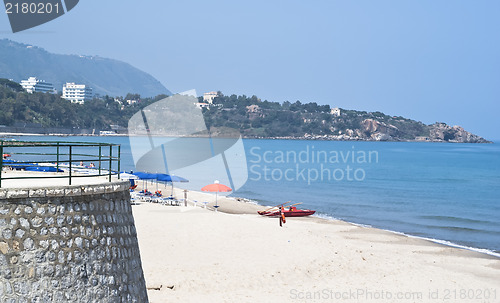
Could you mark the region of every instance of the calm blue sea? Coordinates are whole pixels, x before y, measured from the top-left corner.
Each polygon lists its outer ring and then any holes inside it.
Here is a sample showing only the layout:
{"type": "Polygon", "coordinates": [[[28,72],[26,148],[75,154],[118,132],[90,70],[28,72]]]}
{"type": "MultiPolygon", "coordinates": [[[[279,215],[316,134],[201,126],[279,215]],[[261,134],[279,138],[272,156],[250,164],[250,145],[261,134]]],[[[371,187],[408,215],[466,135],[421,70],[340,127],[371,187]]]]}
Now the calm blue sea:
{"type": "MultiPolygon", "coordinates": [[[[469,144],[390,142],[350,142],[282,140],[244,140],[248,170],[248,182],[232,195],[252,199],[263,205],[274,205],[285,201],[302,202],[301,207],[315,209],[320,216],[335,218],[416,236],[445,241],[468,247],[488,250],[494,253],[500,253],[500,144],[469,144]]],[[[134,170],[128,137],[13,137],[18,140],[39,140],[90,141],[122,144],[122,167],[126,170],[134,170]]]]}

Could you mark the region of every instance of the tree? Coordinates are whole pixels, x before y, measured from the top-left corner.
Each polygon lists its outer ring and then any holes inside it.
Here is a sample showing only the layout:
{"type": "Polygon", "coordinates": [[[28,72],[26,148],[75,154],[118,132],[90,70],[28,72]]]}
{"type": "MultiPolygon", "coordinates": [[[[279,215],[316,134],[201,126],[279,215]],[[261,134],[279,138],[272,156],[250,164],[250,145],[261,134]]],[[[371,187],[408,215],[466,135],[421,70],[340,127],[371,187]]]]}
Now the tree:
{"type": "Polygon", "coordinates": [[[5,86],[3,87],[9,88],[16,92],[20,92],[24,91],[23,87],[18,83],[4,78],[0,78],[0,86],[5,86]]]}
{"type": "Polygon", "coordinates": [[[293,111],[301,111],[302,109],[302,105],[300,101],[296,101],[296,102],[290,105],[290,110],[293,111]]]}

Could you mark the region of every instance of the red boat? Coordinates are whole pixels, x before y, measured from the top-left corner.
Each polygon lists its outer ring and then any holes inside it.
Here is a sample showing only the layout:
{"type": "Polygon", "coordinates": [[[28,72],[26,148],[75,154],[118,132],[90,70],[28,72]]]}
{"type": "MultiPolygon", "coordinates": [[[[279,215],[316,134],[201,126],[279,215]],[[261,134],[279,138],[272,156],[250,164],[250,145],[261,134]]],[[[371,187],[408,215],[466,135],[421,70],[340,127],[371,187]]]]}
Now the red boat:
{"type": "MultiPolygon", "coordinates": [[[[285,217],[299,217],[308,216],[313,214],[316,212],[313,210],[302,209],[298,209],[295,207],[287,207],[281,212],[283,213],[285,217]]],[[[265,211],[258,211],[259,214],[265,216],[274,217],[278,217],[280,214],[279,208],[278,210],[273,209],[275,210],[265,211]]]]}

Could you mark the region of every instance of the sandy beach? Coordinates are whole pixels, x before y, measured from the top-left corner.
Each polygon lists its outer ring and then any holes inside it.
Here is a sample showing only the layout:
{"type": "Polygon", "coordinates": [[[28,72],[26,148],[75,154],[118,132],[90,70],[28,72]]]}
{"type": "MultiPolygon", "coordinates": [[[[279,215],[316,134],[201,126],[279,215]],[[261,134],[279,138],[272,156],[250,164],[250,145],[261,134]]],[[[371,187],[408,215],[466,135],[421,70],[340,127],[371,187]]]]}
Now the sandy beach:
{"type": "MultiPolygon", "coordinates": [[[[289,218],[284,226],[280,228],[278,219],[262,217],[255,212],[263,207],[229,198],[219,198],[219,212],[211,211],[214,195],[189,191],[188,206],[168,206],[150,203],[138,203],[132,207],[138,234],[142,263],[150,302],[397,302],[500,302],[500,259],[486,254],[446,246],[373,228],[356,226],[345,222],[315,218],[289,218]],[[201,201],[210,201],[208,208],[203,208],[201,201]],[[195,207],[193,200],[199,201],[195,207]]],[[[176,197],[183,197],[182,193],[176,190],[176,197]]]]}

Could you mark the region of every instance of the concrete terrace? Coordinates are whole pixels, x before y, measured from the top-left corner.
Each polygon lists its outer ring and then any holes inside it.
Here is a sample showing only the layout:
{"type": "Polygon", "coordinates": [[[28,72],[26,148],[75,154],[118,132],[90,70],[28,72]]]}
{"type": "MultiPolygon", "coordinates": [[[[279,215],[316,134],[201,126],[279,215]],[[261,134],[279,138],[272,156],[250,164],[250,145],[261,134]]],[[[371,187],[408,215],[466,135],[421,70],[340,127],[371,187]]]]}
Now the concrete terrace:
{"type": "MultiPolygon", "coordinates": [[[[65,172],[54,173],[48,172],[36,172],[14,171],[2,171],[1,176],[2,177],[0,189],[15,188],[30,188],[53,187],[62,187],[69,186],[69,173],[65,172]],[[5,180],[2,178],[19,178],[17,179],[9,179],[5,180]],[[23,179],[27,177],[34,178],[32,179],[23,179]],[[56,176],[60,178],[49,178],[56,176]]],[[[72,173],[71,186],[75,186],[79,185],[83,186],[94,185],[105,185],[105,183],[109,183],[109,176],[90,176],[86,174],[72,173]]],[[[116,175],[112,175],[111,181],[113,182],[120,181],[116,175]]]]}

